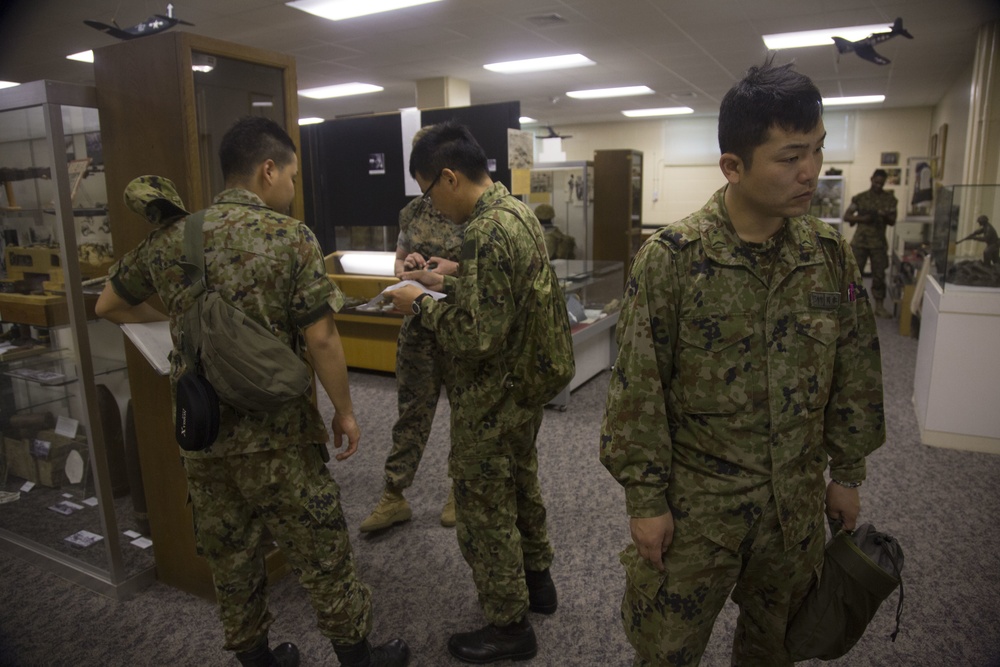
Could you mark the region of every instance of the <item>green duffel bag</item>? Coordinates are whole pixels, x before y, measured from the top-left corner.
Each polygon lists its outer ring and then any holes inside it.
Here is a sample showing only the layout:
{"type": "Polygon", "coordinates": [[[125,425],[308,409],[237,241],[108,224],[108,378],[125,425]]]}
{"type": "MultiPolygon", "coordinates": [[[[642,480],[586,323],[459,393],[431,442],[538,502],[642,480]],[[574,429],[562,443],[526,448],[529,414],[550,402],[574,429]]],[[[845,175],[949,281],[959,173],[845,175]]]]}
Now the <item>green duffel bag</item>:
{"type": "Polygon", "coordinates": [[[879,532],[870,524],[862,524],[853,532],[841,530],[827,544],[820,578],[809,592],[799,610],[789,624],[786,634],[785,645],[794,661],[813,659],[831,660],[844,656],[857,643],[882,602],[899,586],[900,590],[896,614],[896,628],[890,637],[894,642],[898,633],[903,601],[903,591],[901,575],[904,557],[899,543],[888,534],[879,532]]]}

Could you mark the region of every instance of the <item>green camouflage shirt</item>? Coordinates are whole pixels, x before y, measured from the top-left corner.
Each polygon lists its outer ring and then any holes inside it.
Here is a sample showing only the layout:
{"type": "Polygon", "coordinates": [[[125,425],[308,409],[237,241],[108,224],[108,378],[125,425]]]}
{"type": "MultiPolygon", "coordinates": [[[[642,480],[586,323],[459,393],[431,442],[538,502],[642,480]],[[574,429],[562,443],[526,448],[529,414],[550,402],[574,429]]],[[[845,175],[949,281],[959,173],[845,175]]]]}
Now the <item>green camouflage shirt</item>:
{"type": "Polygon", "coordinates": [[[897,213],[897,201],[892,191],[884,190],[875,194],[871,189],[853,196],[849,210],[853,209],[859,213],[877,213],[875,222],[858,223],[851,244],[859,247],[870,248],[881,248],[887,246],[886,233],[886,226],[895,224],[897,213]]]}
{"type": "MultiPolygon", "coordinates": [[[[204,217],[205,261],[208,284],[258,322],[268,327],[279,339],[302,350],[300,329],[311,324],[331,310],[339,310],[345,298],[327,276],[321,251],[312,232],[303,223],[269,209],[254,193],[240,189],[229,189],[218,195],[204,217]]],[[[180,222],[157,229],[109,270],[111,283],[118,296],[135,306],[157,293],[167,308],[173,340],[178,341],[181,315],[189,307],[188,281],[178,262],[185,261],[183,253],[184,222],[180,222]]],[[[328,440],[328,432],[312,400],[312,391],[269,414],[246,416],[227,405],[221,405],[219,439],[203,452],[182,452],[183,457],[209,457],[248,453],[328,440]]],[[[186,370],[178,348],[171,353],[171,388],[173,393],[178,378],[186,370]]]]}
{"type": "Polygon", "coordinates": [[[675,518],[726,548],[735,551],[772,494],[776,500],[786,548],[801,541],[822,518],[825,467],[842,481],[859,481],[865,478],[865,457],[885,439],[880,352],[875,322],[853,255],[841,237],[827,225],[810,216],[789,218],[767,280],[755,252],[737,237],[724,207],[724,187],[697,213],[657,231],[639,250],[631,268],[617,330],[619,352],[610,383],[600,441],[601,461],[625,488],[629,516],[652,517],[671,511],[675,518]]]}
{"type": "Polygon", "coordinates": [[[399,231],[397,246],[408,253],[417,252],[427,259],[436,256],[458,262],[467,224],[456,225],[431,206],[423,201],[423,197],[415,197],[399,213],[399,231]]]}
{"type": "Polygon", "coordinates": [[[505,387],[505,377],[523,346],[524,313],[538,271],[552,271],[544,250],[541,227],[530,208],[510,194],[502,183],[496,182],[481,196],[470,217],[460,258],[459,276],[445,278],[446,301],[425,302],[421,323],[434,332],[438,342],[444,350],[454,355],[455,387],[449,396],[452,409],[452,442],[466,443],[495,438],[501,433],[528,420],[537,411],[517,406],[505,387]],[[518,211],[526,225],[506,211],[492,208],[493,203],[518,211]]]}

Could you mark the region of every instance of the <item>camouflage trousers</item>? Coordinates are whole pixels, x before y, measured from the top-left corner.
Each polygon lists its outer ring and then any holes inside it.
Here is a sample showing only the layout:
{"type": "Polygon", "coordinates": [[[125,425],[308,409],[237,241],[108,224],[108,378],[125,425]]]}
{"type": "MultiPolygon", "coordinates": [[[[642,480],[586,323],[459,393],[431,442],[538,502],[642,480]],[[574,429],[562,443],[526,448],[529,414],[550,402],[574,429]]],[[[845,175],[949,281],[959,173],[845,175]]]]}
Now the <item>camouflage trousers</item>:
{"type": "Polygon", "coordinates": [[[862,247],[851,245],[852,250],[860,271],[863,271],[867,261],[871,258],[872,290],[872,296],[877,301],[882,301],[887,295],[886,273],[889,264],[887,246],[873,247],[862,247]]]}
{"type": "Polygon", "coordinates": [[[801,603],[819,572],[823,558],[825,534],[822,521],[815,533],[788,550],[784,549],[775,503],[772,498],[736,553],[728,550],[687,528],[683,520],[676,520],[673,540],[664,557],[665,572],[659,572],[639,556],[633,543],[620,555],[628,578],[622,605],[622,617],[626,635],[636,651],[633,667],[693,667],[699,664],[717,618],[729,594],[740,610],[732,648],[732,666],[782,667],[794,664],[783,646],[787,623],[801,603]]]}
{"type": "Polygon", "coordinates": [[[471,568],[480,604],[489,623],[503,626],[519,620],[528,612],[528,597],[524,570],[544,570],[550,567],[554,553],[547,534],[546,515],[539,484],[536,439],[541,422],[543,409],[539,408],[536,416],[493,440],[475,442],[464,445],[454,439],[449,460],[449,474],[454,484],[458,542],[462,555],[471,568]]]}
{"type": "Polygon", "coordinates": [[[398,418],[392,429],[392,446],[385,464],[385,482],[387,487],[399,490],[409,487],[413,482],[430,434],[442,386],[450,393],[452,373],[448,372],[450,356],[439,346],[433,333],[420,325],[415,318],[406,317],[401,327],[398,339],[396,367],[398,418]]]}
{"type": "Polygon", "coordinates": [[[225,634],[225,648],[234,651],[248,650],[266,636],[273,619],[269,611],[265,563],[265,528],[277,542],[310,599],[318,617],[318,626],[323,635],[338,643],[357,643],[369,634],[371,627],[371,591],[358,580],[337,486],[323,460],[317,445],[302,446],[229,457],[184,460],[193,512],[198,552],[207,560],[212,572],[218,607],[225,634]]]}

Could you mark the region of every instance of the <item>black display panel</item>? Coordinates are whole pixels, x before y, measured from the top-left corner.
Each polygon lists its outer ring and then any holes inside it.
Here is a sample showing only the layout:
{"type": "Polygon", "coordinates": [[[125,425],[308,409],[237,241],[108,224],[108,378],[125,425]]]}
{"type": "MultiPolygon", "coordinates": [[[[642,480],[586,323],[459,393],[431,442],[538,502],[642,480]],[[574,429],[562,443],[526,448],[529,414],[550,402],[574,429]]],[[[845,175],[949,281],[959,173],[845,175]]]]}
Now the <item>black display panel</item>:
{"type": "Polygon", "coordinates": [[[459,107],[421,110],[421,124],[425,126],[448,121],[454,121],[466,126],[483,148],[489,160],[495,160],[496,170],[490,174],[492,180],[502,182],[509,190],[511,186],[511,173],[508,160],[508,129],[520,129],[520,101],[506,102],[459,107]]]}
{"type": "MultiPolygon", "coordinates": [[[[400,113],[386,114],[333,120],[300,127],[302,162],[302,182],[306,222],[316,235],[325,255],[337,250],[335,227],[393,226],[397,224],[399,211],[413,197],[405,193],[404,174],[408,174],[408,164],[403,163],[403,143],[400,113]]],[[[426,125],[453,120],[468,127],[497,169],[490,174],[492,179],[511,187],[511,174],[508,162],[508,128],[519,129],[520,102],[500,103],[421,111],[421,124],[426,125]]]]}
{"type": "Polygon", "coordinates": [[[412,198],[405,195],[403,178],[407,168],[403,163],[401,118],[398,113],[335,120],[301,127],[303,150],[303,184],[308,225],[315,230],[325,254],[335,250],[333,227],[384,226],[397,224],[399,210],[412,198]]]}

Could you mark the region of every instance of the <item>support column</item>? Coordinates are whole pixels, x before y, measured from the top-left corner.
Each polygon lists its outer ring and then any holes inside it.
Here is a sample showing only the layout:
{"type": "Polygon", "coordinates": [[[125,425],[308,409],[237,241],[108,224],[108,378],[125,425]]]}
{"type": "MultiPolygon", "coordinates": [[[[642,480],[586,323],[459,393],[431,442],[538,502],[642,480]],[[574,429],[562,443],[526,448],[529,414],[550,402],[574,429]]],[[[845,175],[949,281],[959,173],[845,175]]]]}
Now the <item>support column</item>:
{"type": "Polygon", "coordinates": [[[422,109],[470,106],[471,102],[469,82],[449,77],[439,77],[416,81],[416,107],[422,109]]]}

